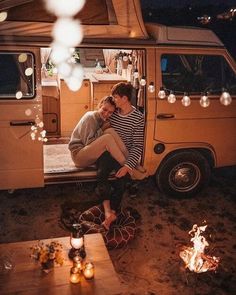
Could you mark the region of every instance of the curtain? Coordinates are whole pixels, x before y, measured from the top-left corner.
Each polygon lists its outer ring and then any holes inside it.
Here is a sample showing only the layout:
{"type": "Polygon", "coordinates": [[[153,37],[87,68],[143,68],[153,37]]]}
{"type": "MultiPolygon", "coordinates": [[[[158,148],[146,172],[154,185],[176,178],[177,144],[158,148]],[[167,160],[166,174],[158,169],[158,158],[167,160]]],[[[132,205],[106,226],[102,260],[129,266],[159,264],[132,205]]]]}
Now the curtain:
{"type": "Polygon", "coordinates": [[[51,48],[40,48],[41,62],[42,66],[41,70],[42,78],[46,78],[47,76],[46,64],[50,55],[51,51],[51,48]]]}

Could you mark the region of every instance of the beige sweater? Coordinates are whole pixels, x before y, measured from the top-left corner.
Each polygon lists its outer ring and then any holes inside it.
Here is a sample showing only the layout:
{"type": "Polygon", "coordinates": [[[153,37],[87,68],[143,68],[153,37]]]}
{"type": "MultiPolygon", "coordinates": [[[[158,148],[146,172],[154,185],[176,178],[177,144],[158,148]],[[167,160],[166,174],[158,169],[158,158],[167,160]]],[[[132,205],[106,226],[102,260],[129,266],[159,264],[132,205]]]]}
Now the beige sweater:
{"type": "Polygon", "coordinates": [[[97,138],[103,134],[101,127],[103,125],[103,121],[97,111],[89,111],[85,113],[85,114],[78,123],[72,133],[70,141],[68,147],[70,151],[79,150],[80,150],[87,145],[88,145],[97,138]]]}

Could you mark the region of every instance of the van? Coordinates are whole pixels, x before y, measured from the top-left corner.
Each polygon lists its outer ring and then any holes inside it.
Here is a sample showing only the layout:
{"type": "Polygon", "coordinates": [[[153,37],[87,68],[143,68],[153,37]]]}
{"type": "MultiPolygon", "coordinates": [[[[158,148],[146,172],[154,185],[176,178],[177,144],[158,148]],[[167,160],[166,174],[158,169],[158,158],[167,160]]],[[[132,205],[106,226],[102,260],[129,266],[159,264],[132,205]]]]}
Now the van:
{"type": "Polygon", "coordinates": [[[83,25],[84,33],[83,42],[76,47],[73,61],[83,65],[84,75],[81,88],[73,92],[58,74],[50,59],[51,33],[55,17],[47,12],[41,0],[37,6],[31,1],[14,1],[11,5],[4,1],[0,6],[0,11],[7,11],[8,15],[7,19],[0,23],[0,173],[0,190],[13,190],[22,188],[41,187],[50,184],[89,181],[96,181],[96,168],[79,169],[74,166],[67,145],[73,129],[82,116],[89,110],[94,110],[102,97],[109,94],[112,86],[121,81],[130,81],[136,90],[132,103],[145,115],[145,136],[142,163],[150,176],[154,176],[158,187],[164,194],[179,196],[192,196],[201,190],[207,183],[213,168],[236,165],[236,63],[216,35],[211,30],[189,27],[171,27],[143,22],[139,1],[99,1],[87,1],[78,17],[83,25]]]}

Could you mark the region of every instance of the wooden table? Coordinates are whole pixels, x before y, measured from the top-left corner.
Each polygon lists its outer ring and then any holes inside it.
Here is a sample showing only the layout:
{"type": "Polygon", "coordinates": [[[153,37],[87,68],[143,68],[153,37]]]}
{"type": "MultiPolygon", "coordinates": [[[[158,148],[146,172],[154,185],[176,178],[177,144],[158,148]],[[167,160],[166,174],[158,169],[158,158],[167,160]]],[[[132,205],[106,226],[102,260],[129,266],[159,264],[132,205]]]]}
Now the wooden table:
{"type": "Polygon", "coordinates": [[[77,284],[73,284],[69,282],[70,269],[72,266],[72,261],[69,260],[68,255],[70,247],[69,237],[65,237],[43,240],[45,242],[49,242],[53,240],[59,241],[63,246],[65,261],[63,266],[56,266],[52,271],[47,274],[42,271],[39,261],[35,262],[30,256],[30,248],[37,243],[37,241],[15,242],[17,243],[0,244],[0,253],[8,252],[13,254],[14,269],[6,273],[0,273],[0,294],[14,294],[35,295],[33,294],[52,295],[76,294],[89,295],[94,294],[103,295],[110,294],[114,295],[122,294],[123,288],[115,271],[101,235],[102,234],[91,234],[85,236],[86,261],[90,261],[94,263],[95,269],[95,276],[93,280],[86,280],[83,278],[81,282],[77,284]]]}

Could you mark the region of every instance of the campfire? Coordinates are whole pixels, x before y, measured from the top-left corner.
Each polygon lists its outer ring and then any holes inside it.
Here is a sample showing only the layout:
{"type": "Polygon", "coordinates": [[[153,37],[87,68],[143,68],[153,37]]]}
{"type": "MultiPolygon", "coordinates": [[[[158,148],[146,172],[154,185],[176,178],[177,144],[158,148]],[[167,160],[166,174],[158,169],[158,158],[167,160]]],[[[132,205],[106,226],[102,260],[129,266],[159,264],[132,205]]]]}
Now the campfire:
{"type": "Polygon", "coordinates": [[[206,229],[207,225],[198,227],[195,223],[192,228],[189,232],[189,236],[190,234],[192,236],[191,241],[193,243],[193,247],[183,246],[179,254],[185,263],[185,267],[192,271],[197,272],[195,273],[200,273],[208,271],[215,271],[217,268],[219,264],[220,258],[218,257],[208,255],[204,254],[205,248],[209,246],[208,242],[202,234],[206,229]]]}

